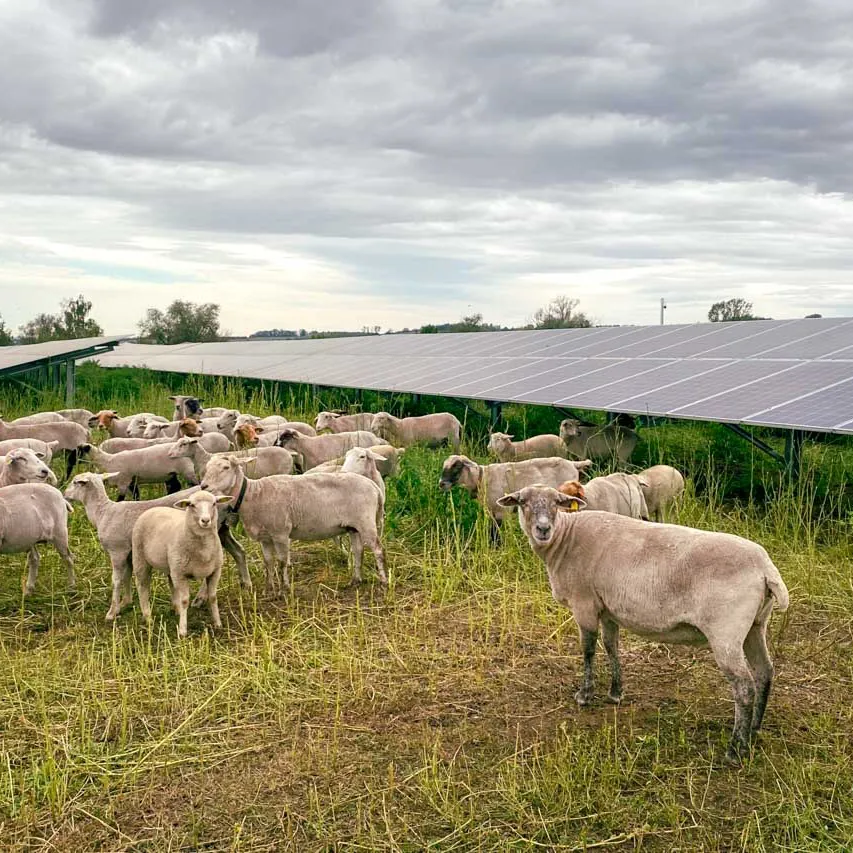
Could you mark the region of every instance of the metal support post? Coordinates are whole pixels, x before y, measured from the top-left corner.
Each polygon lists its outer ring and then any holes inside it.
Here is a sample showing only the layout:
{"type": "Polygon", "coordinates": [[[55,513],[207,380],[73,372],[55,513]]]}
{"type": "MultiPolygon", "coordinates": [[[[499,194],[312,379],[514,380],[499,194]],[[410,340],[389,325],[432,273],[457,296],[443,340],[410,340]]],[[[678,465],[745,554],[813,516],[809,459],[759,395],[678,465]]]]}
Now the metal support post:
{"type": "Polygon", "coordinates": [[[792,429],[786,433],[785,449],[784,454],[785,464],[789,475],[793,477],[799,475],[801,469],[802,455],[802,451],[805,435],[803,431],[792,429]]]}
{"type": "Polygon", "coordinates": [[[754,446],[769,456],[777,461],[787,465],[787,449],[786,456],[783,456],[759,438],[756,438],[747,431],[737,424],[729,423],[723,423],[722,426],[749,442],[754,446]]]}
{"type": "Polygon", "coordinates": [[[493,430],[500,425],[502,418],[502,403],[495,401],[488,401],[487,405],[489,409],[490,417],[490,428],[493,430]]]}
{"type": "Polygon", "coordinates": [[[66,360],[65,365],[66,391],[66,406],[70,408],[74,406],[76,387],[76,364],[74,360],[66,360]]]}

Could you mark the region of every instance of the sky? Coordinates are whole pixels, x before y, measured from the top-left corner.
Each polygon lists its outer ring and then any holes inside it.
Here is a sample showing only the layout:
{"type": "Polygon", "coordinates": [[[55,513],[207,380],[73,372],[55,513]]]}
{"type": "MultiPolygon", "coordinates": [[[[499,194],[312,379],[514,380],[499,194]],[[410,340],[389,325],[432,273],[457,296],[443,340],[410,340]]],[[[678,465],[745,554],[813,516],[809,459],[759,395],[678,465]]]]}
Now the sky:
{"type": "Polygon", "coordinates": [[[556,295],[569,295],[599,324],[658,323],[660,297],[667,298],[667,322],[700,322],[716,300],[743,296],[765,317],[853,316],[853,6],[846,0],[597,1],[523,0],[0,0],[0,315],[12,328],[82,292],[94,303],[93,314],[109,334],[133,332],[148,307],[165,308],[174,298],[220,303],[223,326],[237,336],[268,328],[348,329],[417,327],[479,311],[491,323],[521,325],[556,295]]]}

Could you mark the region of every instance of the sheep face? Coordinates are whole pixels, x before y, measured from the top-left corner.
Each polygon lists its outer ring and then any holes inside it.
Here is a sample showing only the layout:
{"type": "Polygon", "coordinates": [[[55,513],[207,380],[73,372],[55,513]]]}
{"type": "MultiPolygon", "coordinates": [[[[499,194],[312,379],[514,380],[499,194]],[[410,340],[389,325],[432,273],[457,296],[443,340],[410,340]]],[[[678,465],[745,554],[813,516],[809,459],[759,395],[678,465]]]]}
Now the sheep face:
{"type": "Polygon", "coordinates": [[[259,434],[262,430],[252,424],[244,423],[237,427],[234,431],[234,440],[238,449],[253,447],[257,445],[259,440],[259,434]]]}
{"type": "Polygon", "coordinates": [[[169,397],[175,404],[174,420],[182,420],[186,418],[200,419],[203,413],[203,409],[199,398],[193,396],[181,395],[174,395],[169,397]]]}
{"type": "Polygon", "coordinates": [[[208,464],[205,471],[201,490],[231,497],[236,494],[237,489],[243,475],[240,462],[246,463],[250,460],[238,460],[227,458],[214,457],[208,464]]]}
{"type": "Polygon", "coordinates": [[[217,429],[221,431],[228,430],[232,430],[236,427],[237,420],[240,414],[237,410],[229,410],[220,416],[217,422],[217,429]]]}
{"type": "Polygon", "coordinates": [[[182,437],[175,442],[170,448],[168,452],[169,458],[173,458],[192,457],[195,447],[198,443],[198,439],[194,437],[182,437]]]}
{"type": "Polygon", "coordinates": [[[10,466],[13,478],[19,482],[48,482],[51,477],[51,470],[43,461],[45,454],[26,448],[17,448],[6,455],[6,464],[10,466]]]}
{"type": "Polygon", "coordinates": [[[279,434],[275,444],[280,447],[287,448],[293,441],[297,441],[301,435],[298,431],[292,428],[284,428],[279,431],[279,434]]]}
{"type": "Polygon", "coordinates": [[[563,420],[560,425],[560,436],[565,440],[566,437],[573,437],[579,435],[579,430],[580,422],[575,419],[568,418],[563,420]]]}
{"type": "Polygon", "coordinates": [[[63,495],[69,500],[74,500],[80,502],[84,502],[87,494],[96,489],[97,484],[119,476],[117,473],[106,473],[84,472],[75,476],[65,490],[63,495]]]}
{"type": "Polygon", "coordinates": [[[330,429],[332,424],[339,416],[337,413],[329,412],[320,412],[316,418],[314,426],[316,431],[319,432],[325,429],[330,429]]]}
{"type": "Polygon", "coordinates": [[[186,418],[179,422],[178,432],[181,436],[192,437],[198,437],[202,435],[202,430],[198,422],[191,418],[186,418]]]}
{"type": "Polygon", "coordinates": [[[527,487],[499,498],[497,504],[506,508],[519,507],[519,521],[522,528],[532,543],[545,547],[551,540],[555,531],[557,514],[561,507],[569,510],[576,501],[581,507],[586,504],[579,498],[566,495],[553,488],[538,485],[527,487]]]}
{"type": "Polygon", "coordinates": [[[204,489],[194,493],[188,498],[181,499],[174,504],[175,508],[186,510],[189,523],[203,530],[207,530],[218,525],[217,505],[230,502],[231,498],[227,495],[217,497],[204,489]]]}
{"type": "Polygon", "coordinates": [[[375,414],[371,423],[370,431],[374,433],[377,437],[387,440],[393,437],[394,431],[394,423],[391,415],[385,412],[380,412],[375,414]]]}
{"type": "Polygon", "coordinates": [[[490,451],[497,453],[510,446],[514,436],[504,433],[496,432],[491,434],[488,447],[490,451]]]}
{"type": "Polygon", "coordinates": [[[147,423],[144,429],[142,437],[146,439],[156,439],[162,437],[165,429],[171,425],[158,422],[150,422],[152,423],[147,423]]]}
{"type": "Polygon", "coordinates": [[[89,424],[90,428],[97,428],[105,430],[109,430],[111,423],[120,416],[116,410],[102,410],[96,414],[90,419],[89,424]]]}
{"type": "Polygon", "coordinates": [[[442,472],[439,482],[439,488],[443,491],[448,491],[455,485],[459,485],[469,489],[475,488],[477,478],[475,474],[474,465],[468,457],[454,455],[447,458],[442,466],[442,472]]]}

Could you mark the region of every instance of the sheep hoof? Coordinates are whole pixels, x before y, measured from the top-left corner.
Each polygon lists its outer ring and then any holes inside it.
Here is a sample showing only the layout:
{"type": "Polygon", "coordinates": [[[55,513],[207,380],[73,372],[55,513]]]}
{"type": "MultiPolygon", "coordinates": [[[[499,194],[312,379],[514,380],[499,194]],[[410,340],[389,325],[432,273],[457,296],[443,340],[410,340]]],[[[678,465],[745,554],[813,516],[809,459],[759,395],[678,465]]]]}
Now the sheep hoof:
{"type": "Polygon", "coordinates": [[[200,592],[195,596],[191,604],[191,607],[196,608],[200,607],[207,602],[207,597],[200,592]]]}
{"type": "Polygon", "coordinates": [[[740,766],[742,763],[742,759],[739,750],[736,749],[730,746],[726,751],[724,759],[725,764],[732,766],[740,766]]]}
{"type": "Polygon", "coordinates": [[[606,700],[609,704],[620,705],[622,701],[622,695],[620,692],[619,694],[609,693],[606,700]]]}
{"type": "Polygon", "coordinates": [[[113,622],[116,618],[117,614],[111,609],[106,612],[105,621],[109,622],[113,622]]]}
{"type": "Polygon", "coordinates": [[[574,695],[574,698],[577,704],[581,707],[586,707],[591,704],[593,697],[591,693],[580,688],[574,695]]]}

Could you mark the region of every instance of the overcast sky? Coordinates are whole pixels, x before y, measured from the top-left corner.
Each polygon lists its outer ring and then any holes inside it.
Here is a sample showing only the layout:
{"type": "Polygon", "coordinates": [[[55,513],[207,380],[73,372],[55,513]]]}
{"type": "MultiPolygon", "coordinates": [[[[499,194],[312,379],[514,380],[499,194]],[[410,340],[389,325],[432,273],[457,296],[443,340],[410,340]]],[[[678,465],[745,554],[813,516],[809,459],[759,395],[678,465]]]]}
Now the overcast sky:
{"type": "Polygon", "coordinates": [[[490,322],[517,325],[559,293],[578,297],[584,310],[600,323],[657,323],[659,297],[667,297],[669,322],[699,322],[716,299],[744,296],[765,316],[853,315],[853,7],[848,0],[597,1],[525,0],[0,0],[0,314],[12,327],[82,291],[95,303],[93,314],[109,332],[132,332],[146,308],[180,298],[221,303],[223,325],[237,335],[263,328],[410,328],[479,311],[490,322]]]}

